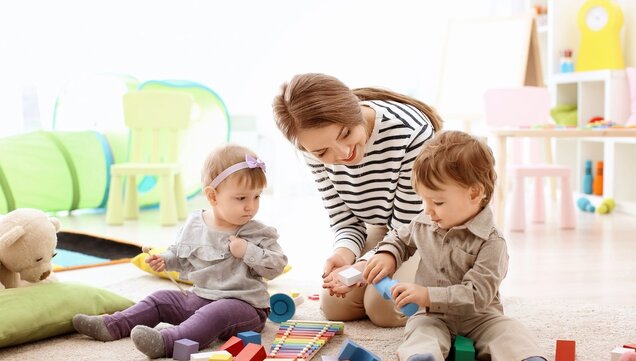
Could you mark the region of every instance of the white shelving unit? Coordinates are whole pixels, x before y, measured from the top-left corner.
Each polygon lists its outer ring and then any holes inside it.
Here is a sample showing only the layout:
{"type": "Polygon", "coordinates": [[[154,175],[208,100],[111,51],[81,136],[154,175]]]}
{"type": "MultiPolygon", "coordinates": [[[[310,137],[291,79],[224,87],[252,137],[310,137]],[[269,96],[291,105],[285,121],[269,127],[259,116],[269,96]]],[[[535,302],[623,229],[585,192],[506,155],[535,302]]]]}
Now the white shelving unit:
{"type": "MultiPolygon", "coordinates": [[[[626,121],[629,114],[628,84],[624,70],[603,70],[587,72],[560,73],[560,57],[564,49],[571,49],[576,59],[580,36],[576,21],[578,10],[586,0],[547,0],[548,14],[544,33],[539,33],[539,42],[544,42],[541,46],[546,82],[552,95],[552,105],[577,104],[578,127],[585,127],[589,119],[596,116],[621,124],[626,121]]],[[[616,200],[617,210],[636,216],[636,188],[632,185],[636,177],[636,139],[628,138],[583,138],[579,139],[561,139],[554,141],[555,159],[557,163],[570,165],[573,170],[573,189],[581,191],[585,160],[593,160],[593,175],[596,171],[596,162],[604,161],[603,186],[604,194],[600,197],[587,195],[595,205],[600,203],[601,198],[612,197],[616,200]]],[[[626,25],[631,21],[636,21],[636,17],[626,10],[625,0],[617,1],[624,11],[626,25]]],[[[531,1],[526,5],[531,7],[535,4],[545,4],[543,0],[531,1]]],[[[631,67],[636,64],[626,64],[631,67]]],[[[623,46],[629,45],[623,42],[623,46]]]]}

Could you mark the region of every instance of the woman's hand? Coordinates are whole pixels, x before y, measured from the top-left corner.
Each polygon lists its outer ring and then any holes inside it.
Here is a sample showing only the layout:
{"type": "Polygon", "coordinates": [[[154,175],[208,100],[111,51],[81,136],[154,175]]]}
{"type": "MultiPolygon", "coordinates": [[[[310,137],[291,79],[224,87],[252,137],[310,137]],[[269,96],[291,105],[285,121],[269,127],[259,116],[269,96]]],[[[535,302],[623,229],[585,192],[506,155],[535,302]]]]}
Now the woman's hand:
{"type": "Polygon", "coordinates": [[[356,258],[354,253],[348,249],[344,248],[337,248],[334,252],[326,261],[323,270],[322,278],[325,279],[328,275],[332,273],[334,269],[353,264],[356,258]]]}
{"type": "Polygon", "coordinates": [[[392,287],[391,292],[393,298],[396,306],[399,309],[410,303],[414,303],[420,306],[421,308],[430,307],[430,302],[428,288],[426,287],[411,283],[398,283],[392,287]]]}
{"type": "Polygon", "coordinates": [[[231,253],[235,258],[242,259],[246,252],[247,245],[247,241],[239,237],[235,236],[230,236],[229,238],[230,242],[229,247],[231,253]]]}
{"type": "Polygon", "coordinates": [[[370,284],[374,284],[378,282],[387,276],[391,276],[396,270],[396,261],[394,257],[391,253],[381,252],[382,253],[377,253],[371,257],[363,271],[363,278],[366,282],[370,284]]]}
{"type": "Polygon", "coordinates": [[[144,262],[148,263],[151,269],[156,272],[161,272],[165,270],[165,263],[164,259],[160,256],[155,254],[147,256],[144,262]]]}
{"type": "Polygon", "coordinates": [[[356,269],[361,272],[364,268],[367,262],[365,261],[360,261],[351,266],[344,266],[333,269],[332,272],[323,279],[323,288],[328,289],[331,296],[341,297],[344,298],[346,294],[351,291],[355,287],[360,287],[366,284],[363,280],[352,285],[348,286],[342,283],[337,277],[338,273],[346,269],[351,267],[356,269]]]}

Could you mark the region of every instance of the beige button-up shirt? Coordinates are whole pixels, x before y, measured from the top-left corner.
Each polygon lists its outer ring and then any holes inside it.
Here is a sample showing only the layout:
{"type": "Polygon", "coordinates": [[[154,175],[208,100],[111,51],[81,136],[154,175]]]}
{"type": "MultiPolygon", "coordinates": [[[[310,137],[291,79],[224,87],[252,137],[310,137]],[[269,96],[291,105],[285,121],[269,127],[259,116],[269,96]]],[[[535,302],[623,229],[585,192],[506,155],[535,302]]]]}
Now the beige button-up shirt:
{"type": "Polygon", "coordinates": [[[415,277],[415,283],[427,287],[431,304],[426,312],[460,316],[480,312],[494,311],[504,313],[500,301],[499,287],[507,272],[509,258],[506,243],[500,231],[495,227],[492,211],[487,206],[473,218],[462,225],[446,230],[439,228],[423,211],[408,224],[391,232],[379,243],[377,252],[389,252],[395,257],[398,267],[415,253],[419,252],[421,259],[415,277]]]}

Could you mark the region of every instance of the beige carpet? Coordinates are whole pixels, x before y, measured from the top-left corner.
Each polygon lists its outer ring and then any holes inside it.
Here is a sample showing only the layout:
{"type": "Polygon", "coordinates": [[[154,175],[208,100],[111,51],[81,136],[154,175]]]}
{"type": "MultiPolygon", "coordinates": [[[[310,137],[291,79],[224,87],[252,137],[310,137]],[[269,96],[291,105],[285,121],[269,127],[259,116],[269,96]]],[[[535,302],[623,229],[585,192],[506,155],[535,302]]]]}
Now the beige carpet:
{"type": "MultiPolygon", "coordinates": [[[[577,343],[577,361],[602,361],[610,359],[610,352],[615,346],[636,341],[636,305],[621,307],[605,307],[587,304],[565,304],[556,300],[538,303],[525,301],[521,299],[505,299],[506,314],[517,318],[526,324],[536,336],[548,355],[550,361],[554,360],[554,350],[556,339],[574,339],[577,343]]],[[[0,349],[0,360],[14,361],[35,360],[146,360],[144,356],[135,349],[133,343],[128,339],[105,343],[92,340],[77,334],[71,334],[42,341],[10,348],[0,349]]],[[[319,355],[335,355],[346,338],[350,338],[386,360],[396,360],[395,350],[402,337],[402,328],[384,329],[375,327],[368,321],[359,321],[345,323],[345,334],[336,337],[322,349],[319,355]]],[[[168,288],[172,286],[169,282],[149,276],[142,275],[126,282],[113,284],[109,288],[123,295],[136,299],[159,288],[168,288]]],[[[317,301],[306,300],[297,310],[295,319],[311,320],[322,319],[317,301]]],[[[268,322],[263,334],[263,345],[270,346],[279,325],[268,322]]],[[[320,360],[319,356],[313,360],[320,360]]]]}

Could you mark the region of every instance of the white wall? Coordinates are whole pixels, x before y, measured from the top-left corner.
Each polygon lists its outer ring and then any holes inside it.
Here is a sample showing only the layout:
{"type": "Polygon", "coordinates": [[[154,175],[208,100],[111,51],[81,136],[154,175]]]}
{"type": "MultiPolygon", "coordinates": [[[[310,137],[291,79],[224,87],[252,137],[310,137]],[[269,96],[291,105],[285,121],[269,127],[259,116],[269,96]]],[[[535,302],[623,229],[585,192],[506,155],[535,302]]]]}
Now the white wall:
{"type": "Polygon", "coordinates": [[[435,94],[446,20],[451,16],[479,15],[488,12],[487,1],[456,0],[446,1],[293,1],[195,1],[117,0],[105,2],[26,0],[0,3],[0,44],[4,60],[0,64],[2,105],[0,110],[3,120],[20,121],[22,88],[36,85],[44,126],[48,125],[55,98],[65,83],[86,74],[110,72],[132,75],[143,81],[154,79],[187,79],[203,83],[219,93],[233,113],[257,113],[267,108],[280,83],[299,72],[325,72],[339,77],[351,86],[379,85],[416,95],[429,102],[435,94]]]}

